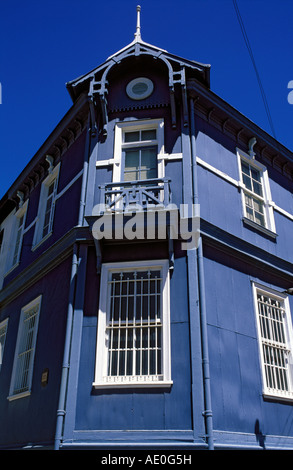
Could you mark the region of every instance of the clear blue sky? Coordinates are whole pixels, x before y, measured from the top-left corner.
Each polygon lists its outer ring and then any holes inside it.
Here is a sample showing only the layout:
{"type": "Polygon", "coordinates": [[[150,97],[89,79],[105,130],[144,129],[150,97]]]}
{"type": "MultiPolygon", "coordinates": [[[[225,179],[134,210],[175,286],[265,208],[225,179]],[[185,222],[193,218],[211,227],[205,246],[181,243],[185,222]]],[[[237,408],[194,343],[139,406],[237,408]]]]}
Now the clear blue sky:
{"type": "MultiPolygon", "coordinates": [[[[266,131],[272,134],[252,63],[245,45],[232,0],[55,0],[1,1],[0,32],[0,80],[2,87],[2,103],[0,107],[0,198],[4,195],[18,175],[33,156],[72,104],[65,83],[89,71],[105,61],[107,57],[133,41],[136,23],[136,5],[141,4],[141,31],[143,40],[185,58],[211,64],[211,89],[217,94],[266,131]]],[[[237,0],[238,4],[269,105],[277,139],[293,152],[293,105],[288,103],[288,82],[293,79],[293,0],[237,0]]]]}

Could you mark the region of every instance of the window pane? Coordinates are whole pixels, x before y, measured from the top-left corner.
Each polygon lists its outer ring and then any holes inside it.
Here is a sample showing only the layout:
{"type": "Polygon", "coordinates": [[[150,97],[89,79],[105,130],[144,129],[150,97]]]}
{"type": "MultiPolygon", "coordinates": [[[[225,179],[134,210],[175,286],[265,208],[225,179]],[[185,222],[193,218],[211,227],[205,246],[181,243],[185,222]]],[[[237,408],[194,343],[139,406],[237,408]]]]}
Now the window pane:
{"type": "Polygon", "coordinates": [[[251,168],[251,175],[253,179],[259,182],[261,182],[261,178],[260,173],[259,171],[252,167],[251,168]]]}
{"type": "Polygon", "coordinates": [[[243,161],[241,161],[241,165],[243,173],[249,176],[250,178],[250,174],[249,165],[247,164],[243,161]]]}
{"type": "Polygon", "coordinates": [[[124,137],[124,141],[125,143],[138,142],[140,140],[139,135],[139,131],[133,131],[131,132],[125,132],[124,137]]]}
{"type": "Polygon", "coordinates": [[[263,193],[261,184],[255,181],[253,181],[253,190],[257,195],[262,196],[263,196],[263,193]]]}
{"type": "Polygon", "coordinates": [[[157,152],[156,148],[149,148],[145,149],[141,149],[141,158],[140,179],[147,179],[156,178],[157,176],[157,152]]]}
{"type": "Polygon", "coordinates": [[[154,129],[150,130],[142,130],[141,133],[141,140],[144,141],[152,140],[156,140],[156,130],[154,129]]]}
{"type": "Polygon", "coordinates": [[[243,182],[245,186],[247,189],[252,190],[251,179],[245,175],[243,175],[243,182]]]}

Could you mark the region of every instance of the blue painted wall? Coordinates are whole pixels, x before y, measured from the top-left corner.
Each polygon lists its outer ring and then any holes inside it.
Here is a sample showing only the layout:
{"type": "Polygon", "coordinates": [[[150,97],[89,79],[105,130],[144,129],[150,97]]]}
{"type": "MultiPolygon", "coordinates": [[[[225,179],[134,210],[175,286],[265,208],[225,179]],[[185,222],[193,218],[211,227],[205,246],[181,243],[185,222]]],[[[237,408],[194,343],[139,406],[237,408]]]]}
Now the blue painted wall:
{"type": "Polygon", "coordinates": [[[63,263],[36,282],[32,286],[1,310],[1,319],[9,318],[3,361],[0,377],[0,414],[1,418],[0,435],[0,447],[10,445],[14,446],[23,445],[29,442],[35,443],[52,443],[55,435],[56,417],[60,383],[67,309],[71,266],[71,259],[67,258],[63,263]],[[8,401],[9,390],[21,309],[39,295],[42,295],[42,302],[39,320],[31,395],[20,399],[8,401]],[[41,386],[41,378],[44,368],[49,368],[49,378],[47,387],[41,386]]]}
{"type": "MultiPolygon", "coordinates": [[[[291,417],[293,412],[291,403],[278,402],[278,400],[266,401],[262,396],[262,379],[257,336],[255,312],[253,303],[252,280],[278,290],[282,287],[282,279],[256,267],[232,257],[228,257],[213,247],[206,246],[205,251],[205,257],[204,266],[205,270],[207,313],[210,359],[213,415],[214,429],[218,430],[254,434],[257,422],[264,435],[293,436],[293,427],[291,417]]],[[[291,309],[293,304],[290,297],[291,309]]]]}
{"type": "MultiPolygon", "coordinates": [[[[291,220],[278,212],[274,211],[277,236],[276,240],[271,239],[260,232],[244,225],[242,221],[243,214],[241,198],[241,193],[237,187],[198,164],[199,195],[200,209],[202,218],[230,233],[248,242],[292,263],[293,259],[293,253],[291,248],[293,235],[293,225],[291,220]]],[[[224,135],[207,123],[196,117],[197,134],[197,156],[215,168],[225,173],[237,181],[240,179],[238,168],[236,149],[237,145],[235,141],[224,135]]],[[[265,164],[268,170],[272,200],[281,208],[293,215],[292,183],[278,171],[262,160],[258,154],[255,159],[265,164]]],[[[241,149],[247,152],[248,149],[241,149]]]]}
{"type": "MultiPolygon", "coordinates": [[[[92,389],[96,355],[96,343],[99,277],[94,272],[95,254],[93,250],[89,253],[89,259],[87,277],[87,287],[83,326],[77,401],[77,409],[75,430],[171,430],[190,430],[192,425],[191,418],[189,329],[186,276],[186,265],[185,258],[176,258],[175,263],[175,271],[170,283],[171,301],[171,340],[172,378],[174,382],[171,391],[157,390],[124,390],[98,391],[92,389]]],[[[152,259],[153,255],[151,251],[146,250],[144,256],[140,251],[140,257],[147,259],[152,259]]],[[[120,252],[120,259],[130,259],[127,255],[120,252]]]]}

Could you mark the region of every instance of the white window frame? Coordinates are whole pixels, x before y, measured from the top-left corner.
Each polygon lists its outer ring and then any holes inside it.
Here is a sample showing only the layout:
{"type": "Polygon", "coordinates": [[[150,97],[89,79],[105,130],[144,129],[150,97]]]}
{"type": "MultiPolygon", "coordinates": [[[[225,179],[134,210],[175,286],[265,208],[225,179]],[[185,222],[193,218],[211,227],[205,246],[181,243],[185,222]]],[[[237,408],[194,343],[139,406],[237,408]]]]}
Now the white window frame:
{"type": "Polygon", "coordinates": [[[170,331],[170,309],[169,264],[168,260],[154,260],[149,261],[114,263],[106,263],[102,265],[100,291],[100,297],[98,319],[97,340],[95,377],[93,385],[94,388],[130,388],[137,387],[141,388],[148,387],[170,387],[173,383],[171,379],[171,354],[170,331]],[[148,269],[153,270],[160,270],[162,277],[161,303],[162,325],[162,355],[161,359],[162,369],[161,377],[154,375],[114,376],[110,377],[107,372],[108,368],[108,342],[106,336],[106,331],[109,314],[110,297],[109,280],[112,272],[122,272],[138,270],[145,271],[148,269]]]}
{"type": "Polygon", "coordinates": [[[53,228],[55,205],[57,194],[58,182],[59,178],[60,162],[50,173],[44,181],[43,181],[41,189],[40,196],[38,211],[37,220],[34,235],[32,250],[34,250],[42,243],[52,234],[53,228]],[[54,191],[52,195],[52,204],[50,214],[50,223],[48,233],[43,237],[43,231],[45,218],[45,214],[48,197],[48,190],[50,186],[55,180],[55,186],[54,191]]]}
{"type": "Polygon", "coordinates": [[[6,275],[11,272],[19,264],[22,247],[24,231],[26,222],[26,218],[28,205],[28,199],[15,213],[13,219],[8,241],[4,233],[3,245],[5,238],[9,249],[7,253],[5,276],[6,275]],[[21,218],[23,218],[22,225],[21,227],[19,226],[21,218]]]}
{"type": "Polygon", "coordinates": [[[17,339],[14,360],[12,372],[10,388],[8,400],[12,400],[24,397],[31,394],[31,389],[34,365],[34,361],[37,335],[42,297],[41,295],[22,308],[20,318],[17,339]],[[26,316],[29,312],[33,312],[32,314],[35,318],[32,329],[29,331],[25,326],[26,316]],[[20,363],[22,357],[28,358],[28,363],[22,364],[20,363]],[[22,379],[22,387],[20,387],[20,379],[22,379]],[[19,383],[18,389],[16,388],[18,383],[19,383]]]}
{"type": "MultiPolygon", "coordinates": [[[[256,283],[252,283],[258,337],[259,351],[264,396],[270,398],[275,398],[293,401],[293,337],[292,320],[288,296],[269,288],[256,283]],[[266,360],[264,350],[283,351],[286,356],[286,370],[285,374],[288,384],[288,390],[285,390],[280,387],[271,387],[272,383],[282,379],[282,366],[270,363],[270,357],[267,362],[268,366],[266,369],[265,362],[266,360]],[[258,300],[258,295],[262,295],[280,303],[280,308],[276,308],[272,307],[270,311],[274,310],[275,318],[270,317],[270,321],[265,323],[260,321],[259,307],[263,304],[265,310],[267,303],[261,304],[258,300]],[[283,331],[285,337],[283,341],[276,341],[277,334],[272,333],[273,325],[278,325],[280,316],[276,321],[277,312],[279,315],[281,311],[284,316],[283,327],[283,331]],[[268,329],[269,333],[261,334],[264,327],[268,329]],[[272,380],[266,375],[270,373],[270,377],[274,376],[272,380]],[[271,336],[269,338],[264,336],[271,336]]],[[[282,337],[279,333],[277,337],[282,337]]]]}
{"type": "Polygon", "coordinates": [[[242,204],[243,216],[243,220],[248,224],[266,233],[268,230],[268,232],[276,234],[276,228],[274,218],[272,197],[271,194],[268,173],[267,168],[259,162],[252,156],[246,153],[239,149],[237,149],[237,157],[239,173],[239,186],[241,190],[242,204]],[[243,182],[242,177],[242,173],[241,162],[242,160],[246,163],[260,172],[261,182],[263,193],[263,197],[260,196],[246,188],[243,182]],[[247,216],[246,210],[245,199],[245,194],[260,200],[263,204],[264,212],[264,218],[265,224],[264,226],[251,219],[247,216]]]}
{"type": "Polygon", "coordinates": [[[3,362],[3,359],[5,347],[6,338],[7,334],[8,322],[8,318],[1,322],[0,323],[0,373],[1,371],[2,366],[3,362]]]}
{"type": "Polygon", "coordinates": [[[124,169],[123,160],[123,149],[133,147],[133,144],[127,144],[123,142],[123,136],[126,131],[132,131],[156,129],[157,135],[156,141],[152,140],[151,142],[146,141],[140,142],[139,146],[157,145],[158,151],[157,157],[158,169],[158,178],[163,178],[165,175],[164,159],[165,155],[164,150],[164,119],[150,119],[148,120],[133,120],[116,123],[115,128],[114,155],[113,178],[113,182],[118,182],[123,181],[123,173],[124,169]]]}

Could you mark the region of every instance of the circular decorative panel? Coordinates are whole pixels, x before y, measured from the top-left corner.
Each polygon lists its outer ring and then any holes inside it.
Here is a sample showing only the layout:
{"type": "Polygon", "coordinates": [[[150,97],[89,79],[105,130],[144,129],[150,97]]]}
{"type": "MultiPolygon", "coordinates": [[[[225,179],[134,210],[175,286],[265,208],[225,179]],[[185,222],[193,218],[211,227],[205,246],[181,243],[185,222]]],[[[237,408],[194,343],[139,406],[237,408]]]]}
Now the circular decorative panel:
{"type": "Polygon", "coordinates": [[[147,78],[143,77],[142,77],[134,79],[130,82],[129,83],[126,88],[127,95],[132,99],[137,100],[141,100],[146,98],[152,94],[153,90],[153,84],[151,80],[147,78]]]}

